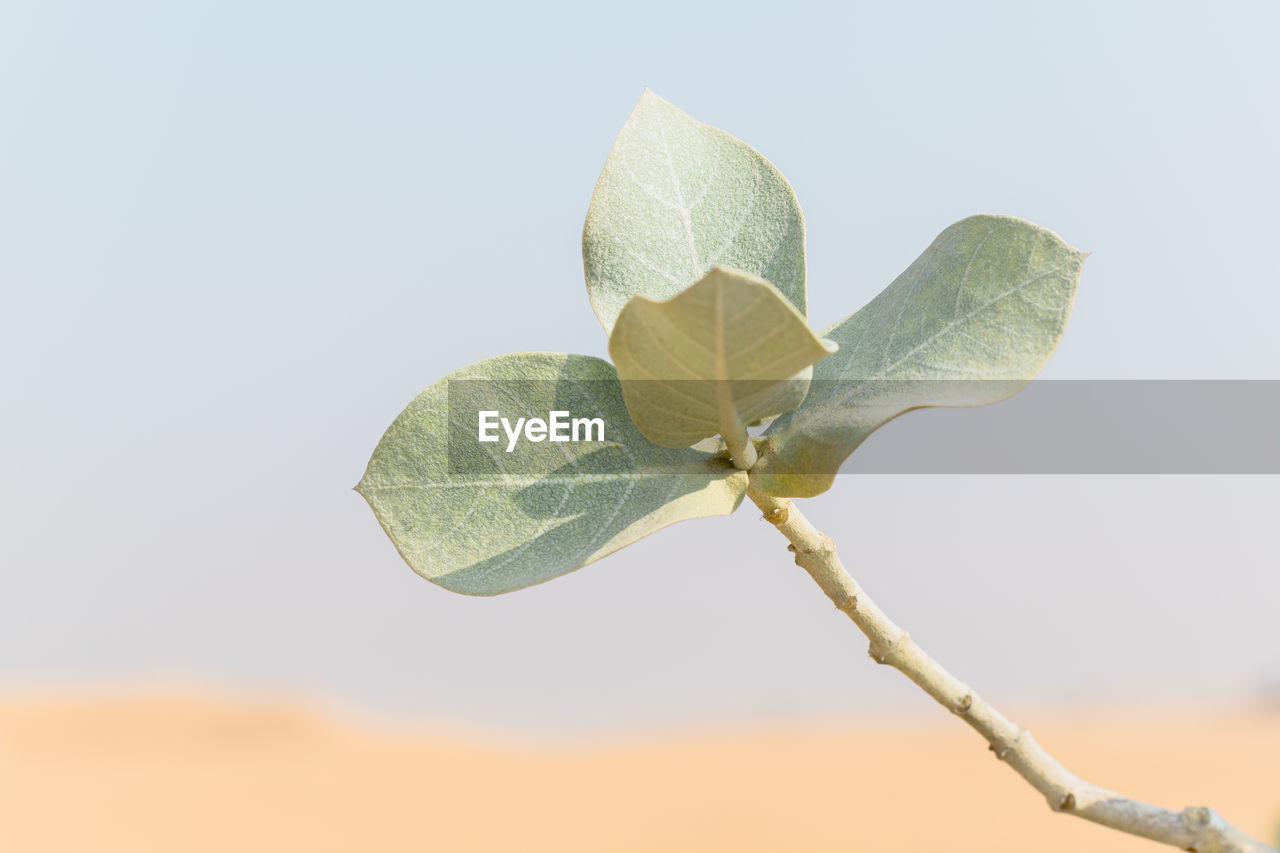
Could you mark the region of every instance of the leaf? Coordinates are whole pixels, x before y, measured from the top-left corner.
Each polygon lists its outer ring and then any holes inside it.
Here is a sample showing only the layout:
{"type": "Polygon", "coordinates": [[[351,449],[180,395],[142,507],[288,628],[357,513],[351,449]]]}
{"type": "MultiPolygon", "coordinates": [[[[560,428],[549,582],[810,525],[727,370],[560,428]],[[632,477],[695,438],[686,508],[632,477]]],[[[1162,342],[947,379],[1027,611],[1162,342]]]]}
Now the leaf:
{"type": "Polygon", "coordinates": [[[866,306],[826,332],[841,345],[840,353],[818,364],[810,392],[802,406],[776,420],[767,431],[765,454],[751,476],[754,486],[776,496],[813,496],[828,489],[840,464],[881,424],[911,409],[929,406],[977,406],[1004,399],[1024,387],[1044,366],[1057,345],[1067,321],[1086,254],[1069,246],[1051,231],[1013,217],[982,215],[968,218],[948,227],[908,269],[866,306]]]}
{"type": "Polygon", "coordinates": [[[800,314],[771,283],[742,272],[717,266],[685,291],[662,303],[637,295],[622,309],[610,339],[610,353],[617,367],[628,411],[643,435],[663,447],[686,447],[718,433],[727,437],[745,435],[745,424],[799,406],[808,388],[810,367],[836,348],[816,337],[800,314]]]}
{"type": "Polygon", "coordinates": [[[497,356],[461,369],[423,391],[397,418],[380,441],[358,487],[403,558],[420,575],[448,589],[467,594],[492,595],[536,584],[579,568],[672,523],[689,518],[732,513],[745,494],[746,476],[723,459],[701,451],[659,449],[638,433],[627,414],[614,368],[602,359],[546,352],[497,356]],[[478,440],[479,411],[496,411],[514,423],[517,417],[547,418],[553,410],[603,421],[604,442],[520,442],[510,454],[503,429],[496,444],[478,440]]]}
{"type": "Polygon", "coordinates": [[[753,148],[724,132],[700,123],[647,89],[615,142],[595,189],[584,228],[583,251],[588,293],[594,310],[608,333],[626,302],[638,294],[662,301],[676,295],[718,264],[733,267],[773,282],[804,317],[806,309],[803,217],[793,191],[779,171],[753,148]]]}

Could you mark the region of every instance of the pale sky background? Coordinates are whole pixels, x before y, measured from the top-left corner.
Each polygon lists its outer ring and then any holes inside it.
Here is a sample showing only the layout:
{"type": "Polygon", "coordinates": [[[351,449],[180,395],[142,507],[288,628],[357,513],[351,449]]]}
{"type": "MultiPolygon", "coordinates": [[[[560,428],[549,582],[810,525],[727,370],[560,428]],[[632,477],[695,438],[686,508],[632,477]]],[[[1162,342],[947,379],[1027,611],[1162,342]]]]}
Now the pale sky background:
{"type": "MultiPolygon", "coordinates": [[[[820,329],[857,308],[897,275],[946,225],[974,212],[1009,213],[1039,222],[1091,252],[1068,335],[1045,375],[1060,378],[1280,378],[1276,244],[1280,226],[1280,3],[1242,3],[440,4],[377,2],[9,2],[0,6],[0,353],[5,397],[0,464],[0,688],[161,683],[302,695],[363,710],[487,728],[558,731],[934,709],[903,678],[866,660],[864,639],[829,605],[754,512],[674,527],[578,573],[508,597],[470,600],[433,587],[402,564],[353,486],[383,430],[413,395],[459,366],[498,352],[544,349],[606,355],[606,339],[584,296],[579,237],[592,187],[613,139],[644,86],[764,151],[794,183],[808,220],[810,317],[820,329]]],[[[1280,679],[1280,481],[1263,477],[848,477],[804,509],[840,543],[847,566],[928,650],[995,701],[1026,705],[1254,700],[1280,679]]]]}

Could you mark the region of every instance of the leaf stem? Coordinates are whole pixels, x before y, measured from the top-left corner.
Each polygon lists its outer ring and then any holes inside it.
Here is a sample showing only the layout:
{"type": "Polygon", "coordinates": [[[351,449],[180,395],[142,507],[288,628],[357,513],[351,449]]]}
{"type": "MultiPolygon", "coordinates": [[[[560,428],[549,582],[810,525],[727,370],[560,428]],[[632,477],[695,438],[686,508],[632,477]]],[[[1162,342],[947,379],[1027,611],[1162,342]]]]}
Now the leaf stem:
{"type": "Polygon", "coordinates": [[[898,669],[944,707],[960,717],[987,740],[991,750],[1045,797],[1051,809],[1131,834],[1197,853],[1280,853],[1225,822],[1215,811],[1204,807],[1190,807],[1177,812],[1133,800],[1087,782],[1070,772],[1036,742],[1027,730],[1015,724],[934,660],[879,608],[843,567],[831,539],[816,529],[789,499],[771,497],[750,486],[748,495],[768,520],[788,539],[796,564],[805,569],[837,608],[845,613],[870,640],[869,654],[875,661],[898,669]]]}
{"type": "Polygon", "coordinates": [[[720,278],[714,278],[714,311],[716,319],[714,326],[714,350],[717,402],[722,434],[734,465],[739,469],[749,471],[758,462],[758,455],[749,437],[747,428],[739,416],[733,397],[729,376],[728,362],[724,337],[725,324],[724,285],[720,278]]]}
{"type": "Polygon", "coordinates": [[[758,460],[758,453],[745,428],[739,424],[739,429],[727,431],[723,436],[732,462],[737,469],[749,471],[753,468],[758,460]]]}

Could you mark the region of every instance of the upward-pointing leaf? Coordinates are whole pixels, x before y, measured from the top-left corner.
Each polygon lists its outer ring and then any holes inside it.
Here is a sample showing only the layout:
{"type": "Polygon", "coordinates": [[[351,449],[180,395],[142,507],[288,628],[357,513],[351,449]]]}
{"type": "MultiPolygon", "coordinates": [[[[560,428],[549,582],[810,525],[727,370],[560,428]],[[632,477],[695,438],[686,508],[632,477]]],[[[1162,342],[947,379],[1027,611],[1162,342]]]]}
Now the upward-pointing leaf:
{"type": "Polygon", "coordinates": [[[627,406],[639,430],[650,440],[666,447],[686,447],[718,433],[729,439],[745,434],[746,424],[799,406],[808,388],[811,365],[837,348],[817,338],[794,307],[768,281],[718,266],[692,286],[664,303],[636,296],[622,309],[610,339],[610,353],[618,369],[627,406]]]}
{"type": "Polygon", "coordinates": [[[771,445],[751,475],[754,486],[775,495],[812,496],[828,489],[839,466],[874,429],[903,412],[926,406],[972,406],[995,402],[1020,390],[1040,371],[1059,342],[1071,309],[1085,254],[1069,246],[1051,231],[1012,217],[979,215],[947,227],[910,267],[865,307],[826,332],[841,345],[838,354],[818,364],[809,395],[802,406],[776,420],[765,433],[771,445]]]}
{"type": "Polygon", "coordinates": [[[593,194],[584,230],[583,253],[589,298],[606,331],[610,333],[621,309],[636,294],[666,300],[696,281],[717,264],[733,267],[771,281],[804,316],[806,309],[803,218],[793,190],[778,170],[754,149],[727,133],[700,123],[647,89],[616,140],[593,194]]]}
{"type": "Polygon", "coordinates": [[[733,512],[745,493],[747,476],[708,452],[663,449],[648,442],[630,423],[613,367],[598,358],[554,353],[524,353],[491,358],[451,374],[419,395],[392,424],[376,448],[358,488],[406,562],[425,578],[456,592],[489,596],[538,583],[579,568],[678,520],[733,512]],[[496,444],[478,441],[478,412],[494,411],[514,422],[517,417],[546,417],[555,410],[604,421],[604,442],[520,443],[509,453],[506,434],[496,444]]]}

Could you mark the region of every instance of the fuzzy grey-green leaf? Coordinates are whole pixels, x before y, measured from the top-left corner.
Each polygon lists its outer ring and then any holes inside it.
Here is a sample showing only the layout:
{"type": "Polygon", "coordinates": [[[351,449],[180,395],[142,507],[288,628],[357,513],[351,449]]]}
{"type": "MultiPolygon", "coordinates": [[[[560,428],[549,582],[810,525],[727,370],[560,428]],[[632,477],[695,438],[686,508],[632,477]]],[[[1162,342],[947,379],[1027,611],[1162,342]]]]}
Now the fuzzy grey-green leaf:
{"type": "Polygon", "coordinates": [[[402,556],[418,574],[452,591],[480,595],[498,594],[539,583],[579,568],[665,526],[684,519],[732,513],[746,492],[746,477],[721,458],[697,450],[660,448],[644,438],[629,420],[614,368],[598,358],[554,353],[522,353],[491,358],[455,372],[420,394],[391,425],[375,450],[358,488],[402,556]],[[541,417],[558,410],[603,421],[603,442],[521,442],[508,453],[505,434],[497,444],[478,441],[478,412],[495,410],[504,416],[541,417]]]}
{"type": "Polygon", "coordinates": [[[839,466],[874,429],[901,413],[925,406],[976,406],[1001,400],[1025,386],[1042,368],[1057,345],[1070,313],[1085,254],[1071,247],[1051,231],[1013,217],[979,215],[947,227],[910,267],[866,306],[825,333],[840,344],[840,352],[818,364],[809,394],[802,406],[776,420],[766,432],[767,449],[751,478],[757,488],[778,496],[812,496],[828,489],[839,466]]]}
{"type": "Polygon", "coordinates": [[[625,400],[633,420],[647,439],[666,447],[686,447],[717,433],[730,438],[745,434],[746,424],[799,406],[807,391],[811,366],[836,348],[815,336],[801,315],[771,283],[739,271],[716,266],[692,286],[663,303],[637,295],[622,309],[610,339],[610,352],[621,379],[625,400]]]}
{"type": "Polygon", "coordinates": [[[788,182],[768,160],[743,142],[718,129],[700,123],[647,89],[615,142],[593,194],[584,229],[583,251],[588,293],[597,316],[609,333],[624,305],[636,294],[663,301],[680,292],[718,264],[746,271],[773,283],[804,316],[806,312],[804,228],[800,207],[788,182]]]}

